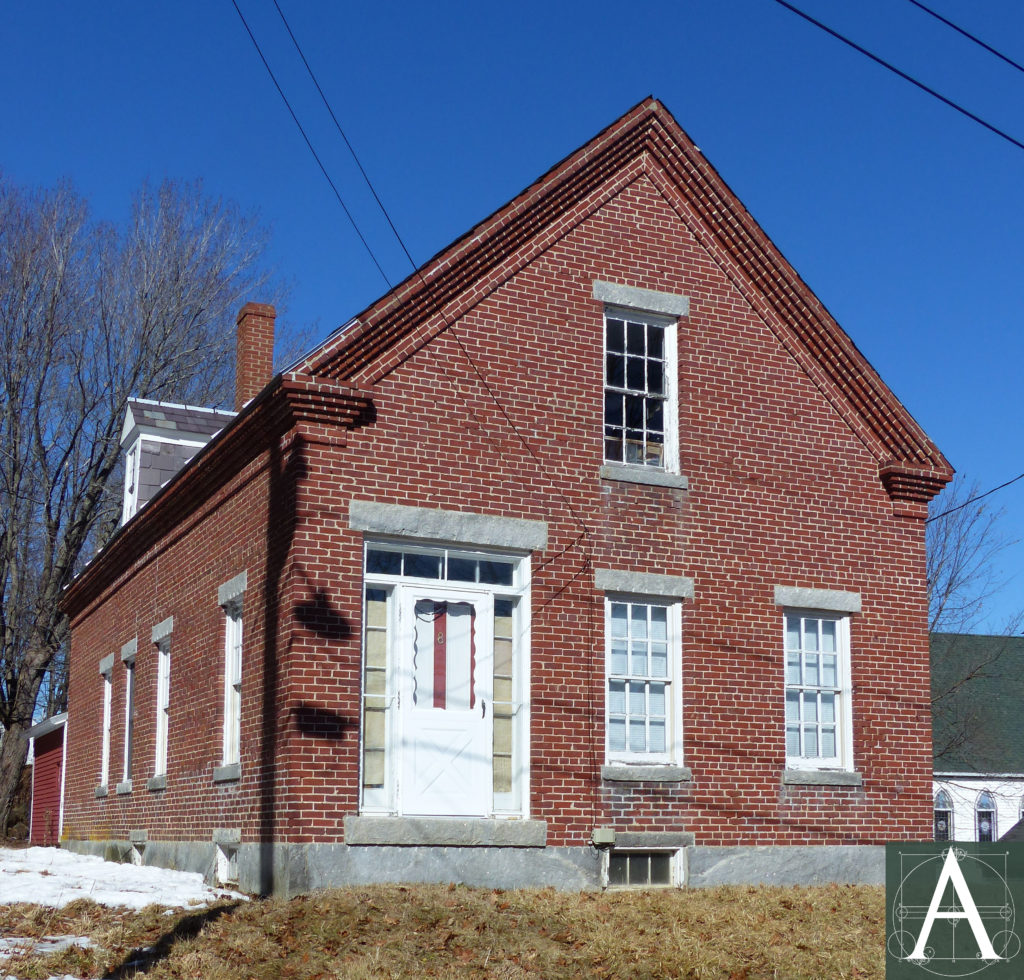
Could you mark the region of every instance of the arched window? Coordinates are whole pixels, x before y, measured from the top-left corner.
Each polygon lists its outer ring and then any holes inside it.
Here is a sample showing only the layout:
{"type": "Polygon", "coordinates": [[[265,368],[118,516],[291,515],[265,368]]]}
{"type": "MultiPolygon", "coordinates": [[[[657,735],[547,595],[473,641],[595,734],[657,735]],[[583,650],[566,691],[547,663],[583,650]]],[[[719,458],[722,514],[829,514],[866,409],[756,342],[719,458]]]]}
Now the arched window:
{"type": "Polygon", "coordinates": [[[979,794],[975,810],[977,838],[978,842],[991,842],[995,839],[996,823],[996,810],[993,798],[988,791],[984,791],[979,794]]]}
{"type": "Polygon", "coordinates": [[[953,839],[953,816],[951,799],[945,790],[940,790],[935,799],[934,808],[934,840],[939,841],[948,841],[953,839]]]}

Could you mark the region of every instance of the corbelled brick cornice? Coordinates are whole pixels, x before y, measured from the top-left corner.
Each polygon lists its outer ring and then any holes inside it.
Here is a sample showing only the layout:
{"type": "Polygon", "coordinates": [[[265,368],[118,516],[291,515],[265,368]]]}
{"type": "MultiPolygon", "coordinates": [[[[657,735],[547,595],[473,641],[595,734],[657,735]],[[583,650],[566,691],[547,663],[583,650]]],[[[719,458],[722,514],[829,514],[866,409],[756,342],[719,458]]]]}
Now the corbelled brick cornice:
{"type": "MultiPolygon", "coordinates": [[[[876,456],[880,467],[897,466],[927,474],[916,480],[916,500],[932,496],[953,476],[951,466],[788,262],[661,103],[649,98],[641,103],[380,299],[310,356],[302,369],[320,377],[351,378],[401,349],[419,347],[471,302],[482,297],[509,274],[509,259],[558,222],[577,211],[580,221],[586,215],[583,203],[627,171],[639,169],[657,182],[668,198],[677,197],[689,227],[715,255],[724,270],[793,353],[844,418],[876,456]],[[433,321],[432,332],[422,335],[423,324],[433,321]]],[[[884,486],[897,500],[906,481],[884,478],[884,486]]]]}
{"type": "Polygon", "coordinates": [[[60,603],[66,614],[72,618],[98,596],[104,587],[196,510],[197,502],[208,500],[253,459],[266,451],[287,431],[297,431],[307,438],[336,437],[368,418],[376,392],[345,382],[314,379],[291,373],[277,376],[263,391],[184,467],[108,542],[99,556],[75,580],[65,592],[60,603]]]}

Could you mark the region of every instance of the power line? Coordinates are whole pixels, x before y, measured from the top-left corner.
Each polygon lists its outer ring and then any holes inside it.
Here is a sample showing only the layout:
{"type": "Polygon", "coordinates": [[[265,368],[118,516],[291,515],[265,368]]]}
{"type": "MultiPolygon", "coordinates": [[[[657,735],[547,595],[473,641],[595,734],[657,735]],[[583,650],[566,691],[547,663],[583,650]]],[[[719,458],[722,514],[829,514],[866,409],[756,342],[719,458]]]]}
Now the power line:
{"type": "MultiPolygon", "coordinates": [[[[375,189],[353,146],[347,137],[312,69],[277,0],[272,0],[303,63],[338,131],[353,157],[366,183],[412,267],[414,275],[426,289],[427,283],[421,268],[412,257],[381,199],[375,189]]],[[[547,468],[514,422],[502,402],[492,388],[483,372],[467,349],[451,321],[443,309],[439,309],[441,318],[487,394],[494,403],[509,427],[543,473],[547,468]]],[[[565,493],[558,491],[570,514],[587,536],[591,533],[589,526],[578,513],[565,493]]],[[[458,385],[451,377],[442,363],[441,368],[456,389],[458,385]]],[[[464,399],[469,409],[468,400],[464,399]]]]}
{"type": "Polygon", "coordinates": [[[287,20],[277,0],[272,1],[305,67],[342,139],[349,151],[370,191],[407,258],[414,270],[418,267],[411,255],[361,162],[353,146],[347,137],[287,20]]]}
{"type": "Polygon", "coordinates": [[[956,512],[970,505],[971,504],[1015,483],[1024,478],[1024,473],[1023,473],[1000,485],[971,498],[959,505],[927,519],[926,524],[956,512]]]}
{"type": "Polygon", "coordinates": [[[888,62],[784,0],[774,1],[802,18],[915,86],[1023,151],[1024,143],[990,123],[888,62]]]}
{"type": "Polygon", "coordinates": [[[346,216],[388,287],[392,289],[392,284],[344,201],[337,187],[328,172],[274,74],[236,0],[231,1],[273,83],[316,162],[335,195],[346,216]]]}
{"type": "Polygon", "coordinates": [[[1024,74],[1024,66],[991,46],[963,28],[917,0],[908,0],[912,4],[957,32],[1024,74]]]}

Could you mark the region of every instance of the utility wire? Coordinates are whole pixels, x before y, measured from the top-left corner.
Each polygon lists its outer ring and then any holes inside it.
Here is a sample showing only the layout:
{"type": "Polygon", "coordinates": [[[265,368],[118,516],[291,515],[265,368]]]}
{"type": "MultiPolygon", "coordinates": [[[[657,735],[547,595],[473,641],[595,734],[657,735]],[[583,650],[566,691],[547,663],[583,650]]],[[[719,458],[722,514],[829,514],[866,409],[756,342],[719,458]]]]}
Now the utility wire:
{"type": "Polygon", "coordinates": [[[370,191],[407,258],[414,270],[418,267],[411,255],[361,162],[353,146],[347,137],[290,26],[277,0],[272,0],[290,38],[333,121],[337,130],[349,151],[370,191]]]}
{"type": "MultiPolygon", "coordinates": [[[[427,286],[421,267],[415,262],[347,136],[333,110],[277,0],[272,0],[303,63],[338,131],[349,150],[374,198],[421,284],[427,286]]],[[[546,471],[546,467],[512,419],[502,402],[491,387],[485,375],[462,341],[453,323],[443,310],[439,310],[440,315],[464,357],[472,368],[480,383],[500,412],[506,423],[541,470],[546,471]]],[[[591,530],[564,493],[558,491],[570,514],[586,535],[590,536],[591,530]]],[[[442,364],[442,369],[453,386],[457,386],[442,364]]],[[[237,9],[237,0],[232,0],[237,9]]]]}
{"type": "Polygon", "coordinates": [[[274,74],[236,0],[231,1],[273,83],[316,162],[335,195],[345,214],[363,245],[373,261],[389,289],[393,288],[392,284],[344,201],[337,187],[328,172],[274,74]]]}
{"type": "Polygon", "coordinates": [[[1023,151],[1024,143],[990,123],[888,62],[784,0],[774,1],[802,18],[915,86],[1023,151]]]}
{"type": "Polygon", "coordinates": [[[957,32],[1024,74],[1024,66],[991,46],[963,28],[917,0],[908,0],[912,4],[957,32]]]}
{"type": "Polygon", "coordinates": [[[971,498],[959,505],[927,519],[925,523],[929,523],[956,512],[968,506],[973,503],[1017,482],[1024,478],[1024,473],[1023,473],[1000,485],[971,498]]]}

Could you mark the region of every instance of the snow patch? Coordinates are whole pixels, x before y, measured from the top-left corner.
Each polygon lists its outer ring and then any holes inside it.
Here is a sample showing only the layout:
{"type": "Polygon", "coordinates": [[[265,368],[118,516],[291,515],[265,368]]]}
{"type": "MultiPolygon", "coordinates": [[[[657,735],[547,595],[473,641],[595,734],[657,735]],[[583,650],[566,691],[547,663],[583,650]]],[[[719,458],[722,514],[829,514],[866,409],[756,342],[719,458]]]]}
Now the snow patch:
{"type": "Polygon", "coordinates": [[[238,893],[207,887],[199,873],[173,871],[156,867],[113,863],[96,856],[78,855],[58,848],[32,847],[25,849],[0,848],[0,904],[29,903],[59,908],[80,898],[86,898],[106,906],[123,906],[138,909],[150,904],[178,907],[203,906],[221,898],[246,898],[238,893]]]}

